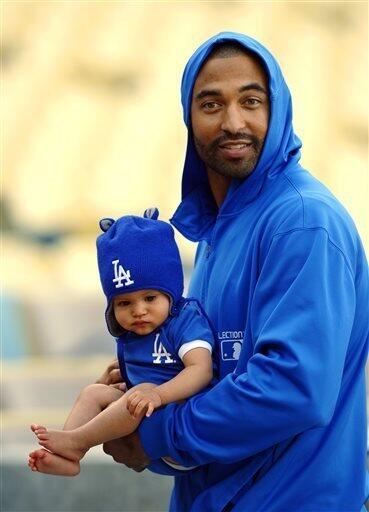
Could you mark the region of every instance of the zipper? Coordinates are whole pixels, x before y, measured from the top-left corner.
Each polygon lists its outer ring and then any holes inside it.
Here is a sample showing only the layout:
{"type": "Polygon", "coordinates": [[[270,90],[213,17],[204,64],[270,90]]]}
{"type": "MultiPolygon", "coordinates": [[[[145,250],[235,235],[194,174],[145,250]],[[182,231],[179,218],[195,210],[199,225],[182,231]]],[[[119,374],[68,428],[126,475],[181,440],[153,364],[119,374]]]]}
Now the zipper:
{"type": "Polygon", "coordinates": [[[206,299],[208,295],[208,288],[209,262],[209,258],[213,250],[213,246],[215,241],[215,235],[217,220],[215,223],[210,241],[211,242],[207,244],[205,251],[204,266],[204,271],[205,277],[202,294],[202,303],[203,305],[207,304],[207,300],[206,299]]]}
{"type": "Polygon", "coordinates": [[[207,301],[206,300],[207,294],[208,272],[208,268],[209,264],[208,260],[211,252],[211,245],[207,244],[205,249],[203,263],[203,273],[204,275],[202,283],[201,296],[201,304],[205,307],[207,301]]]}

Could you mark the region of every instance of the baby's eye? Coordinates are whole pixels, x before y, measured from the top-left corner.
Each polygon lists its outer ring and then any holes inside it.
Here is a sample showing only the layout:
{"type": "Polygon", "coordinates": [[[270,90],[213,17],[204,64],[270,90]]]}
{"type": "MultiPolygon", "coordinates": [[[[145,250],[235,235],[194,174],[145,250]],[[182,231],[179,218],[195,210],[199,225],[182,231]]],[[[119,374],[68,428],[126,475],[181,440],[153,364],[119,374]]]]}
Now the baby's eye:
{"type": "Polygon", "coordinates": [[[130,302],[126,300],[122,300],[118,302],[117,305],[117,306],[122,307],[126,307],[130,305],[130,302]]]}
{"type": "Polygon", "coordinates": [[[156,296],[154,295],[150,295],[145,298],[147,302],[153,302],[156,298],[156,296]]]}

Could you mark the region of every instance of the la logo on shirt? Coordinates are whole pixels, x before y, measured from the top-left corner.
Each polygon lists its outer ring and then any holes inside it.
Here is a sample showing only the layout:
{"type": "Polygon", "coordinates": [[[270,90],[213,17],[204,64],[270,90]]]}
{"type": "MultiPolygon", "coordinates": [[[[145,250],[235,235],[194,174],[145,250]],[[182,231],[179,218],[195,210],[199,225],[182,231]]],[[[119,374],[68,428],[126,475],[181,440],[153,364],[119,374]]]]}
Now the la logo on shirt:
{"type": "Polygon", "coordinates": [[[172,358],[172,356],[166,349],[162,342],[159,342],[160,333],[159,333],[155,335],[154,346],[152,356],[154,357],[153,362],[155,364],[162,364],[163,361],[165,365],[166,364],[173,363],[177,362],[172,358]],[[163,357],[165,359],[162,361],[163,357]]]}

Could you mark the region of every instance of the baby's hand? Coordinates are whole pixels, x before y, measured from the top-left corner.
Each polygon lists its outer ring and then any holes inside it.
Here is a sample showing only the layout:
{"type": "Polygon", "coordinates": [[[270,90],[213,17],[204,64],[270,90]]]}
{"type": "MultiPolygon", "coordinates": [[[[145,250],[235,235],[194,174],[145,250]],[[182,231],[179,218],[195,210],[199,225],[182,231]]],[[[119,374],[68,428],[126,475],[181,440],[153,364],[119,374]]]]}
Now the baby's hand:
{"type": "Polygon", "coordinates": [[[160,395],[153,389],[149,389],[145,390],[138,390],[129,395],[127,399],[127,408],[132,416],[136,418],[140,416],[146,409],[146,416],[149,417],[156,408],[160,407],[162,403],[160,395]]]}

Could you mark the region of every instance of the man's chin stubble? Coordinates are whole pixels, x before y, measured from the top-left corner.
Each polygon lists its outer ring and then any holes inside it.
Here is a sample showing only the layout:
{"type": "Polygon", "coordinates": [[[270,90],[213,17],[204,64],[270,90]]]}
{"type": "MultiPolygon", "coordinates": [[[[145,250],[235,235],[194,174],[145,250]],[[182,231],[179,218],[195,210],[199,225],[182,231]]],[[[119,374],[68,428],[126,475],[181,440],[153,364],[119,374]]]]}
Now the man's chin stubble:
{"type": "Polygon", "coordinates": [[[240,179],[244,179],[249,177],[253,172],[257,163],[251,162],[246,166],[241,164],[238,168],[237,165],[230,165],[217,163],[210,166],[213,172],[225,177],[240,179]]]}
{"type": "Polygon", "coordinates": [[[246,160],[242,159],[236,160],[233,162],[220,158],[215,151],[206,153],[201,151],[201,145],[197,149],[198,154],[205,164],[206,167],[212,169],[216,173],[227,178],[246,179],[252,174],[256,166],[258,160],[259,154],[254,151],[254,154],[246,160]]]}

